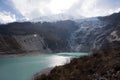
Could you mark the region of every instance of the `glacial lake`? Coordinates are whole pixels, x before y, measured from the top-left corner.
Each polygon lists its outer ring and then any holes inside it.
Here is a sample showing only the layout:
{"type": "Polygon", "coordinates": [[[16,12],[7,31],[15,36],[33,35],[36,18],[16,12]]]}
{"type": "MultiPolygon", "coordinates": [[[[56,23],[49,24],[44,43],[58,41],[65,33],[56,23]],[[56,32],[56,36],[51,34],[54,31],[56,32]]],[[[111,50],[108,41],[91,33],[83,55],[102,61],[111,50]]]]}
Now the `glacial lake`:
{"type": "Polygon", "coordinates": [[[65,63],[69,62],[71,58],[79,57],[81,56],[88,55],[88,53],[58,53],[56,54],[43,54],[35,56],[25,56],[21,57],[9,58],[0,58],[0,80],[32,80],[33,75],[36,73],[41,71],[46,68],[51,67],[52,67],[65,64],[65,63]]]}

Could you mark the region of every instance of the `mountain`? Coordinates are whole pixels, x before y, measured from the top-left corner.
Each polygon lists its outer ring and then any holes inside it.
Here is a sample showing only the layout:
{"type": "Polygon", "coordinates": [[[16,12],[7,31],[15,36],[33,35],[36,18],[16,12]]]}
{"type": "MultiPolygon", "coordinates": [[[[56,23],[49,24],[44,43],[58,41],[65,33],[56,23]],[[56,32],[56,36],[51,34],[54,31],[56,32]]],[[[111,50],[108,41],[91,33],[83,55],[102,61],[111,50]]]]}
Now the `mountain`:
{"type": "Polygon", "coordinates": [[[28,53],[33,52],[48,53],[67,52],[89,52],[95,50],[99,50],[99,48],[108,46],[109,42],[110,43],[114,43],[110,45],[109,46],[116,45],[114,46],[119,46],[119,36],[120,18],[120,13],[116,13],[111,15],[103,17],[98,17],[85,19],[67,20],[60,21],[54,22],[17,22],[6,24],[1,24],[0,27],[0,54],[4,54],[7,53],[11,54],[16,53],[28,53]]]}
{"type": "Polygon", "coordinates": [[[99,48],[104,46],[108,44],[106,43],[109,42],[109,39],[111,35],[114,36],[115,40],[117,40],[118,42],[119,38],[119,33],[118,35],[120,24],[120,13],[116,13],[105,17],[100,17],[87,19],[81,20],[77,20],[77,23],[79,27],[74,33],[71,38],[71,41],[69,42],[73,43],[71,45],[71,49],[74,51],[91,51],[95,49],[99,49],[99,48]],[[118,38],[115,38],[116,37],[118,38]]]}
{"type": "Polygon", "coordinates": [[[68,44],[69,37],[73,31],[74,31],[78,28],[75,23],[75,22],[67,20],[65,21],[60,21],[51,23],[49,22],[45,22],[41,23],[41,22],[36,23],[26,22],[17,22],[8,24],[0,25],[0,50],[1,54],[8,53],[21,53],[38,52],[42,53],[61,52],[69,51],[69,46],[67,46],[68,44]]]}
{"type": "Polygon", "coordinates": [[[70,43],[73,43],[69,46],[71,46],[72,51],[79,51],[77,52],[82,51],[89,52],[92,48],[96,37],[100,35],[102,32],[102,28],[106,26],[107,24],[107,22],[105,22],[97,18],[90,18],[88,19],[76,20],[76,22],[79,27],[76,31],[72,34],[70,43]]]}
{"type": "MultiPolygon", "coordinates": [[[[49,74],[36,75],[34,79],[35,80],[120,80],[120,62],[119,64],[120,58],[120,13],[116,13],[109,16],[103,17],[98,17],[99,20],[104,22],[106,23],[108,23],[104,25],[104,26],[96,28],[97,26],[91,29],[79,30],[77,35],[75,31],[75,35],[78,36],[72,39],[77,40],[81,43],[76,42],[76,44],[80,45],[80,49],[77,50],[80,50],[83,46],[87,47],[87,46],[92,49],[93,48],[92,52],[93,53],[88,56],[84,56],[79,58],[72,59],[71,62],[66,64],[62,66],[57,66],[52,69],[49,73],[49,74]],[[86,32],[88,32],[89,30],[88,36],[86,37],[86,32]],[[84,39],[83,42],[84,40],[86,41],[82,43],[82,39],[84,39]],[[85,42],[88,40],[89,40],[89,42],[85,42]],[[92,43],[91,44],[91,45],[88,44],[92,43]],[[87,45],[84,44],[86,43],[87,45]],[[86,38],[84,38],[85,36],[86,38]]],[[[76,45],[72,45],[75,46],[76,48],[76,45]]],[[[90,25],[89,27],[91,27],[90,25]]],[[[79,28],[81,29],[81,27],[79,28]]]]}

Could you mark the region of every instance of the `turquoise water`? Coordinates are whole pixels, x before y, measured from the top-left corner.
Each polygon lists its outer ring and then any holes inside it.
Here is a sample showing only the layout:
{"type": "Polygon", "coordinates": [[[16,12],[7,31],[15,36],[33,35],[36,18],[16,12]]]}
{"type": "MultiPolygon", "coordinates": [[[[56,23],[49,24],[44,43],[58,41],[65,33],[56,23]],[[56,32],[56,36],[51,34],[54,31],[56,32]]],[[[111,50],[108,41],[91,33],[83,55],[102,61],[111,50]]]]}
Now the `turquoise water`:
{"type": "Polygon", "coordinates": [[[1,58],[0,61],[0,80],[31,80],[33,75],[38,72],[44,69],[49,67],[53,67],[57,65],[62,65],[64,64],[72,58],[80,56],[87,55],[87,53],[60,53],[56,54],[47,54],[36,56],[27,56],[23,57],[7,58],[1,58]]]}

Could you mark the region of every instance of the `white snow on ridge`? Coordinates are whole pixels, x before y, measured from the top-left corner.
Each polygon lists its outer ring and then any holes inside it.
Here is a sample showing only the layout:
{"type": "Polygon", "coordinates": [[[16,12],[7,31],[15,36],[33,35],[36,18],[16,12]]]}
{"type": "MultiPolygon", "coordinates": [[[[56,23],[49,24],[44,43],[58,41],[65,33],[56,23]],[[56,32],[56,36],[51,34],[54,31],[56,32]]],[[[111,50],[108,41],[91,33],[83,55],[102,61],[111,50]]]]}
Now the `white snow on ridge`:
{"type": "Polygon", "coordinates": [[[71,20],[82,19],[86,17],[79,16],[75,15],[77,16],[73,15],[75,16],[71,15],[59,14],[55,14],[57,15],[45,16],[39,17],[30,21],[35,22],[46,22],[44,21],[49,22],[53,22],[65,20],[71,20]]]}

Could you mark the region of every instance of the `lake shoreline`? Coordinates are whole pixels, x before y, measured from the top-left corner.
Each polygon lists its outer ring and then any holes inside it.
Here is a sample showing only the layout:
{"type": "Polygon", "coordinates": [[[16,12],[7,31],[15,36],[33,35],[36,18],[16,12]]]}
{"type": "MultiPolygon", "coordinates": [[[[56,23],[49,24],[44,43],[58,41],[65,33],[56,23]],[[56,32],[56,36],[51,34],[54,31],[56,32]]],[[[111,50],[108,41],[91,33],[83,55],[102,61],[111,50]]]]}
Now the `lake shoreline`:
{"type": "MultiPolygon", "coordinates": [[[[5,53],[5,52],[1,54],[0,52],[0,58],[12,58],[17,57],[30,56],[35,56],[45,54],[53,54],[51,53],[42,53],[37,51],[35,52],[28,52],[18,53],[10,54],[12,53],[8,54],[10,53],[5,53]]],[[[75,52],[58,52],[58,54],[59,54],[63,53],[61,54],[66,53],[64,54],[68,53],[77,53],[75,52]]],[[[83,53],[84,54],[86,52],[76,52],[79,53],[83,53]]],[[[64,55],[64,56],[65,56],[66,55],[64,55]]],[[[67,56],[68,56],[68,55],[67,54],[67,56]]]]}
{"type": "Polygon", "coordinates": [[[37,72],[37,73],[33,75],[32,80],[34,80],[38,77],[42,75],[42,74],[49,75],[50,71],[55,67],[49,67],[42,70],[43,71],[37,72]]]}
{"type": "MultiPolygon", "coordinates": [[[[12,58],[17,57],[30,56],[35,56],[43,54],[44,54],[46,53],[35,52],[31,52],[27,53],[29,52],[25,52],[23,53],[11,54],[0,54],[0,58],[12,58]]],[[[49,54],[50,54],[50,53],[49,52],[49,54]]]]}
{"type": "MultiPolygon", "coordinates": [[[[38,76],[42,75],[43,74],[49,75],[50,74],[52,69],[53,69],[53,67],[57,66],[61,66],[65,64],[67,64],[68,61],[72,59],[70,58],[75,58],[77,54],[78,57],[79,56],[81,56],[76,53],[73,55],[70,54],[72,53],[64,53],[65,54],[69,54],[68,56],[64,56],[63,54],[61,56],[61,52],[59,55],[59,53],[47,54],[40,54],[39,52],[37,53],[30,53],[28,56],[28,54],[24,56],[24,54],[20,55],[11,55],[3,56],[6,58],[0,58],[0,64],[3,66],[0,66],[0,72],[1,70],[0,75],[1,73],[0,78],[2,80],[30,80],[34,79],[33,80],[38,76]],[[15,73],[17,74],[11,74],[11,72],[15,73]],[[19,57],[20,56],[22,57],[19,57]],[[8,74],[10,75],[7,75],[8,74]]],[[[80,54],[82,54],[82,53],[78,53],[80,54]]]]}

